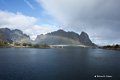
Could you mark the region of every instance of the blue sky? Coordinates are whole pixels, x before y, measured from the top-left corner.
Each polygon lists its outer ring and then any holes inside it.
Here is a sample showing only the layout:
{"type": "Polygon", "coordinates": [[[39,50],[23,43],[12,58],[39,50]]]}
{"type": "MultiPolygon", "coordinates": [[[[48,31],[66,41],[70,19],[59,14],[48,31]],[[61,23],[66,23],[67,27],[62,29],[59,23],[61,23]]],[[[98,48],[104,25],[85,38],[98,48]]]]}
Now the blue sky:
{"type": "Polygon", "coordinates": [[[46,13],[45,12],[41,5],[40,5],[34,0],[0,0],[0,10],[4,10],[2,11],[7,10],[9,12],[16,13],[17,12],[21,12],[23,15],[35,17],[40,19],[40,22],[39,20],[37,24],[42,24],[40,23],[45,24],[53,24],[54,22],[57,23],[57,22],[53,17],[46,13]],[[33,8],[30,7],[25,1],[29,2],[30,4],[30,6],[31,4],[33,8]]]}
{"type": "Polygon", "coordinates": [[[44,8],[35,0],[0,0],[0,9],[1,13],[0,18],[1,18],[0,25],[1,25],[0,27],[6,27],[12,29],[16,29],[16,28],[21,30],[25,33],[29,35],[30,35],[31,39],[35,39],[37,35],[42,34],[48,33],[49,32],[54,31],[58,29],[56,26],[58,22],[57,21],[55,18],[47,13],[46,12],[44,8]],[[3,24],[4,23],[6,24],[3,24]]]}
{"type": "Polygon", "coordinates": [[[31,39],[35,39],[37,35],[42,34],[42,33],[45,34],[49,32],[55,31],[59,29],[63,29],[67,31],[73,31],[79,34],[83,31],[89,34],[90,39],[95,43],[100,45],[109,44],[120,43],[120,39],[118,35],[120,35],[120,10],[120,4],[119,6],[120,0],[0,0],[0,28],[4,28],[6,27],[12,29],[19,29],[23,31],[25,33],[29,35],[30,35],[31,39]]]}

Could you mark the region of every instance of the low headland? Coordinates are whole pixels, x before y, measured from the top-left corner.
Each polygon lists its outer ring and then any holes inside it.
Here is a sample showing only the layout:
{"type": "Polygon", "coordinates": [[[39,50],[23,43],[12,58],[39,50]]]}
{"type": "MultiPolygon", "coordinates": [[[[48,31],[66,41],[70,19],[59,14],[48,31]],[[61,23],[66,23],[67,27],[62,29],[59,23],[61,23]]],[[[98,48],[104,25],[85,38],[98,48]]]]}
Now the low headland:
{"type": "Polygon", "coordinates": [[[98,48],[105,49],[109,49],[112,50],[110,49],[115,50],[120,50],[120,45],[118,44],[114,44],[116,45],[107,45],[99,47],[98,48]]]}
{"type": "Polygon", "coordinates": [[[26,48],[24,47],[29,48],[51,48],[49,45],[45,44],[36,44],[24,43],[15,43],[9,44],[11,43],[1,41],[0,44],[1,49],[2,48],[15,47],[21,47],[26,48]]]}

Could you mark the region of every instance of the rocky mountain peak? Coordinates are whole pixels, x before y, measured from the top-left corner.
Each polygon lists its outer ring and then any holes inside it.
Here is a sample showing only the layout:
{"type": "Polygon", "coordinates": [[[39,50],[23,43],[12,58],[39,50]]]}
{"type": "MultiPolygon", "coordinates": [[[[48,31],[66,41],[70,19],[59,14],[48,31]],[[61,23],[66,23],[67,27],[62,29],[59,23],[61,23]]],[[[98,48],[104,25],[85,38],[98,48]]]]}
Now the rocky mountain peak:
{"type": "Polygon", "coordinates": [[[0,37],[1,37],[0,41],[4,41],[12,43],[13,42],[24,42],[26,39],[26,42],[30,41],[30,37],[27,35],[25,33],[24,35],[22,31],[17,29],[13,30],[11,30],[8,28],[0,28],[0,37]]]}
{"type": "Polygon", "coordinates": [[[55,32],[66,32],[64,30],[60,29],[55,32]]]}
{"type": "Polygon", "coordinates": [[[22,34],[24,33],[22,31],[18,29],[15,29],[11,31],[22,34]]]}
{"type": "MultiPolygon", "coordinates": [[[[42,43],[44,43],[52,45],[57,44],[77,44],[75,43],[72,41],[70,41],[70,39],[73,40],[77,41],[78,42],[82,43],[89,46],[94,46],[94,45],[90,39],[89,38],[88,34],[86,32],[82,32],[80,35],[72,31],[67,32],[61,29],[50,33],[45,34],[48,35],[52,35],[52,37],[46,37],[48,36],[41,37],[43,36],[37,36],[36,40],[34,41],[39,44],[42,43]],[[63,39],[62,37],[68,38],[69,40],[63,39]],[[53,37],[56,36],[58,37],[53,37]]],[[[78,45],[80,45],[79,43],[78,45]]]]}
{"type": "Polygon", "coordinates": [[[88,34],[86,32],[82,31],[80,35],[80,37],[82,37],[89,38],[88,34]]]}

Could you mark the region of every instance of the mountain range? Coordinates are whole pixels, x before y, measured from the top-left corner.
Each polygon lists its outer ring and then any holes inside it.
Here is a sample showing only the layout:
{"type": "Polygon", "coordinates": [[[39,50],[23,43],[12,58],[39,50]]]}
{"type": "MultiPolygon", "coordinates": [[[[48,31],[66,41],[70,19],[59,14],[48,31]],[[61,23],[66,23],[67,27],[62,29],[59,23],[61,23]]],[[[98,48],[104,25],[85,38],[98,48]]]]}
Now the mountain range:
{"type": "Polygon", "coordinates": [[[7,28],[0,28],[0,41],[3,41],[11,43],[14,42],[23,42],[27,43],[31,42],[30,37],[28,35],[24,34],[23,33],[22,31],[17,29],[11,30],[7,28]]]}
{"type": "Polygon", "coordinates": [[[83,32],[82,31],[80,35],[76,33],[71,31],[70,33],[70,31],[68,32],[65,31],[60,29],[60,30],[45,34],[45,35],[42,34],[37,36],[37,38],[33,41],[31,40],[29,35],[24,34],[22,31],[17,29],[11,30],[8,28],[0,28],[0,41],[5,41],[11,43],[15,42],[24,43],[40,44],[44,44],[55,45],[61,45],[59,44],[68,45],[83,45],[92,46],[96,46],[90,39],[87,33],[83,32]]]}

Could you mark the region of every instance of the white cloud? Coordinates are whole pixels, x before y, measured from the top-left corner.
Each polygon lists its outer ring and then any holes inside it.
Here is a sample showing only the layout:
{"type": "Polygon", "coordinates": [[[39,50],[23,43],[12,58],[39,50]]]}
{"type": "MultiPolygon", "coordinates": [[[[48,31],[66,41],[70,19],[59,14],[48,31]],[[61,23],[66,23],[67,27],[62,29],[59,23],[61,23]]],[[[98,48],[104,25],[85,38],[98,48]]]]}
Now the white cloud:
{"type": "Polygon", "coordinates": [[[29,4],[31,3],[26,0],[23,1],[30,7],[30,8],[35,9],[32,4],[29,4]]]}
{"type": "Polygon", "coordinates": [[[5,28],[15,29],[19,29],[23,31],[25,33],[29,35],[30,35],[31,38],[34,39],[36,38],[36,36],[43,33],[44,34],[48,32],[49,32],[53,31],[57,29],[56,26],[52,25],[44,24],[38,25],[35,23],[39,20],[37,18],[33,17],[26,16],[19,12],[15,13],[17,14],[6,11],[1,11],[0,9],[0,28],[4,28],[7,27],[5,28]]]}
{"type": "Polygon", "coordinates": [[[120,18],[119,13],[120,15],[120,8],[119,10],[120,4],[119,6],[120,0],[34,0],[37,2],[41,5],[42,5],[45,10],[51,15],[53,16],[61,22],[61,24],[66,25],[61,27],[67,30],[67,29],[76,31],[76,32],[80,33],[81,31],[85,31],[91,36],[100,36],[102,40],[108,40],[110,44],[111,43],[110,41],[114,39],[115,43],[119,38],[120,41],[120,39],[117,35],[119,34],[120,36],[120,18]]]}
{"type": "Polygon", "coordinates": [[[33,39],[35,39],[37,35],[49,33],[47,32],[51,32],[57,30],[57,27],[53,25],[44,24],[42,25],[38,26],[40,25],[35,25],[31,28],[24,30],[24,32],[32,36],[30,37],[33,39]]]}

